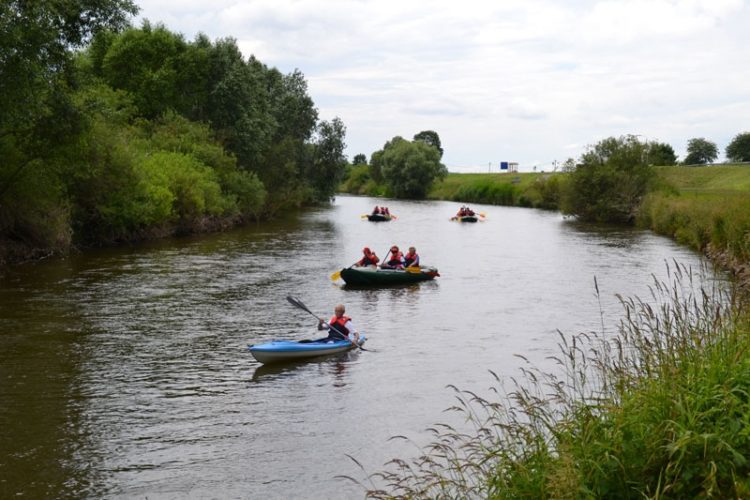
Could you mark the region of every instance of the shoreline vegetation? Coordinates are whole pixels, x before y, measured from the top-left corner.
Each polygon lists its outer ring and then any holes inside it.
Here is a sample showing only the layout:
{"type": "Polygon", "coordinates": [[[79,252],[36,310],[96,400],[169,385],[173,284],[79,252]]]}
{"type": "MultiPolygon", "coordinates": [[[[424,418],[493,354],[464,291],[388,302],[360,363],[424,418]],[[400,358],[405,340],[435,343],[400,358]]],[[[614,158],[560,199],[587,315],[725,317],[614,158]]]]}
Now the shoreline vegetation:
{"type": "Polygon", "coordinates": [[[103,0],[94,6],[52,2],[10,3],[0,53],[4,71],[0,71],[0,231],[0,267],[13,263],[66,254],[75,249],[119,244],[177,235],[208,232],[266,219],[301,206],[329,202],[345,172],[345,127],[341,119],[321,120],[301,70],[285,74],[252,56],[245,58],[233,38],[211,40],[201,33],[191,41],[161,25],[144,21],[140,28],[129,25],[128,16],[138,12],[131,0],[103,0]]]}

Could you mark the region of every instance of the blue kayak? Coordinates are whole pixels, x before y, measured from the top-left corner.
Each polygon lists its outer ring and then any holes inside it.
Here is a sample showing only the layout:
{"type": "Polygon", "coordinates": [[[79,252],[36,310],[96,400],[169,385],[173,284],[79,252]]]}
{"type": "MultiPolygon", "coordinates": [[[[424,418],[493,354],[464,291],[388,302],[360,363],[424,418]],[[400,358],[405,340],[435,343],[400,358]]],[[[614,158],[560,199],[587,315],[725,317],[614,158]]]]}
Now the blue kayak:
{"type": "MultiPolygon", "coordinates": [[[[291,341],[279,340],[257,345],[250,345],[248,349],[256,360],[265,364],[271,363],[292,361],[344,352],[356,348],[352,343],[346,340],[335,341],[331,340],[320,339],[312,341],[291,341]]],[[[360,335],[358,345],[361,346],[365,343],[366,339],[365,335],[360,335]]]]}

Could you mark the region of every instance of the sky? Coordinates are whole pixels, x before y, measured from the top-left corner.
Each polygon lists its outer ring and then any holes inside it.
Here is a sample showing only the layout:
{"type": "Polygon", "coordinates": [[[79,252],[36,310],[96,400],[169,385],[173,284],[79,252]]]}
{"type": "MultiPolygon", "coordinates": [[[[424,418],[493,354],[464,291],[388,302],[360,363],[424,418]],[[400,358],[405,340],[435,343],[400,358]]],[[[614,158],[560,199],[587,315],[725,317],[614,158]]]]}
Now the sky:
{"type": "Polygon", "coordinates": [[[145,18],[193,40],[199,32],[213,39],[234,38],[245,56],[253,56],[286,74],[298,69],[304,74],[321,120],[341,118],[346,126],[347,157],[362,153],[368,157],[396,135],[409,139],[424,129],[438,132],[444,150],[443,163],[453,172],[497,172],[501,161],[519,162],[520,171],[550,171],[570,157],[576,159],[590,146],[607,137],[634,134],[645,140],[669,143],[683,159],[689,138],[703,137],[717,144],[722,162],[726,146],[738,133],[750,131],[750,0],[451,0],[135,0],[141,9],[135,23],[145,18]]]}

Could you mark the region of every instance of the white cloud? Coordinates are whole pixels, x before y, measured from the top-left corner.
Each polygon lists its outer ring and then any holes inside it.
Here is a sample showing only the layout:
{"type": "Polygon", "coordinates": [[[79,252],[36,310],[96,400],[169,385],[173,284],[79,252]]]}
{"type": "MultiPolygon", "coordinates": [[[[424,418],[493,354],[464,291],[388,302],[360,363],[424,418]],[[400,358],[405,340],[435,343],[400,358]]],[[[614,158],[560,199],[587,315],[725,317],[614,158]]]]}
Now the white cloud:
{"type": "Polygon", "coordinates": [[[395,135],[410,136],[429,128],[439,132],[449,167],[475,165],[482,170],[490,161],[517,160],[523,166],[580,155],[583,147],[607,136],[633,133],[668,142],[680,153],[689,138],[700,135],[717,142],[721,150],[735,134],[747,128],[750,70],[745,49],[750,45],[750,6],[743,0],[575,0],[563,3],[549,0],[452,1],[338,0],[216,0],[209,4],[193,0],[142,0],[143,15],[191,38],[200,31],[212,38],[235,37],[244,55],[254,54],[262,61],[287,73],[298,67],[308,78],[310,92],[325,120],[339,115],[347,125],[348,154],[369,154],[395,135]]]}

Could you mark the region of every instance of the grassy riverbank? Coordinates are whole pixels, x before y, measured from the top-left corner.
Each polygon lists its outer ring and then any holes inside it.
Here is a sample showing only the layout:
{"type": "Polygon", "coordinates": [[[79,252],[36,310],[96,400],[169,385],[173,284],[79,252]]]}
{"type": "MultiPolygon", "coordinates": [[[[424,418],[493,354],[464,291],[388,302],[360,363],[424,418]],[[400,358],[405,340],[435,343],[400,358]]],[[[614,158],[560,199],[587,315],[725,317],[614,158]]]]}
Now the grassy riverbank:
{"type": "Polygon", "coordinates": [[[743,282],[750,281],[750,166],[723,166],[698,168],[676,167],[660,167],[657,171],[668,187],[651,193],[644,199],[637,222],[641,226],[674,238],[679,242],[706,253],[715,260],[735,272],[743,282]]]}

